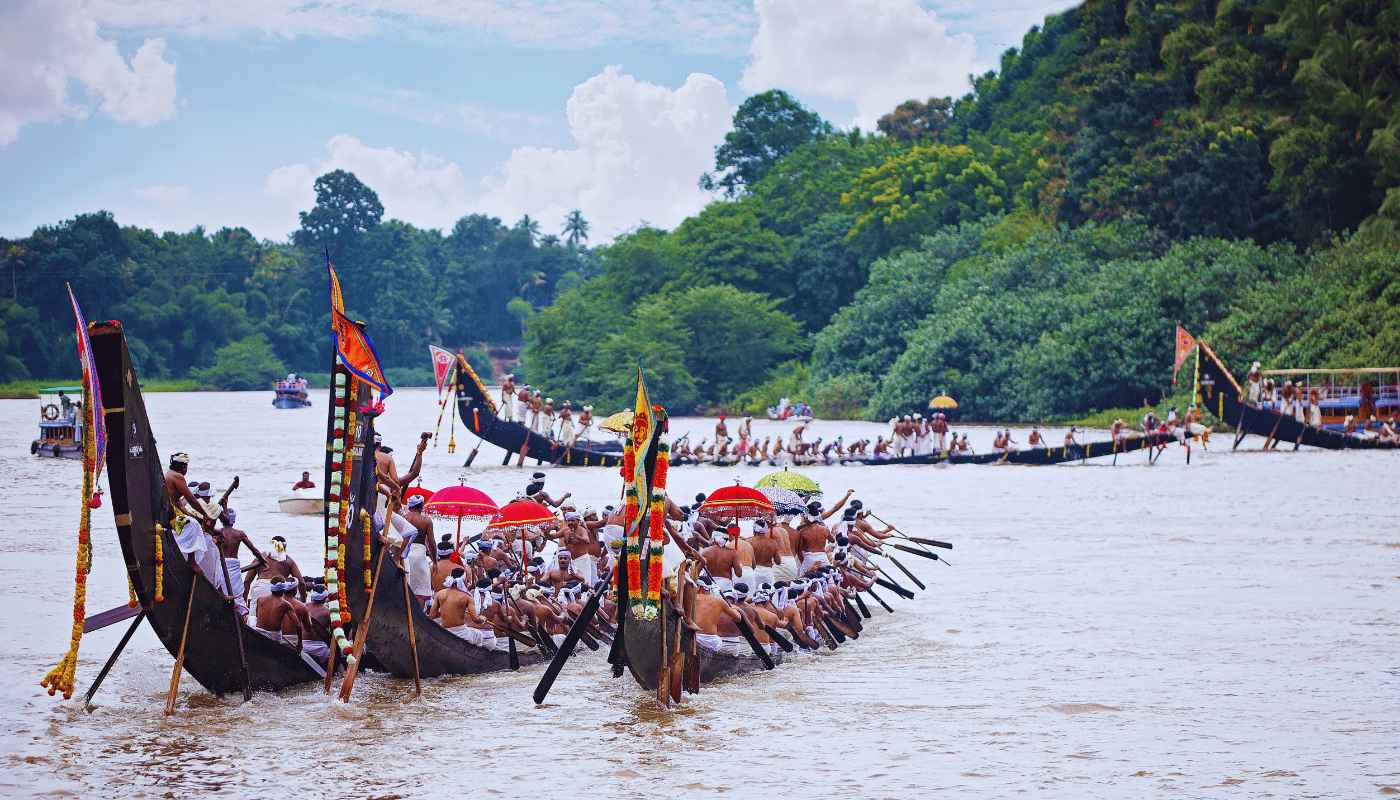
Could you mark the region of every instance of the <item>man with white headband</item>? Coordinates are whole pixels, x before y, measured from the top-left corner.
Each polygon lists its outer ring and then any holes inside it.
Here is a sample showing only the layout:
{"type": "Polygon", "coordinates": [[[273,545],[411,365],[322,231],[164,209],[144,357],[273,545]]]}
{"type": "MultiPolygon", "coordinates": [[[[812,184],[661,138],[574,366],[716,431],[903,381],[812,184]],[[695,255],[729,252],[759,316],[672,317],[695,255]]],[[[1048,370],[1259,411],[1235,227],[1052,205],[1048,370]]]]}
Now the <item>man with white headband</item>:
{"type": "Polygon", "coordinates": [[[273,581],[284,581],[289,578],[296,578],[296,588],[301,591],[302,575],[297,564],[287,551],[287,541],[282,535],[276,535],[271,538],[271,548],[265,554],[256,578],[252,583],[250,596],[255,615],[260,599],[271,594],[271,586],[273,581]]]}
{"type": "Polygon", "coordinates": [[[573,573],[592,586],[598,580],[598,567],[595,552],[599,544],[594,532],[578,513],[572,510],[566,510],[560,532],[560,544],[559,553],[568,553],[572,562],[573,573]]]}
{"type": "Polygon", "coordinates": [[[248,604],[244,597],[244,583],[242,567],[239,557],[240,548],[245,545],[259,562],[265,561],[264,556],[252,542],[245,532],[233,526],[237,517],[235,509],[229,508],[223,514],[224,525],[217,533],[217,547],[225,563],[218,577],[223,581],[225,569],[230,585],[224,588],[233,598],[240,615],[246,617],[248,613],[248,604]]]}
{"type": "Polygon", "coordinates": [[[429,616],[444,626],[448,631],[470,643],[489,649],[495,649],[495,639],[490,623],[478,611],[463,568],[456,568],[447,579],[443,588],[434,596],[429,616]]]}
{"type": "Polygon", "coordinates": [[[374,433],[376,475],[379,482],[388,485],[394,497],[400,498],[403,492],[421,473],[423,454],[433,434],[426,432],[421,433],[414,459],[408,472],[402,475],[398,474],[396,462],[392,454],[393,449],[382,444],[383,438],[381,433],[374,433]]]}
{"type": "Polygon", "coordinates": [[[293,642],[293,636],[298,643],[310,637],[301,620],[288,598],[295,588],[293,583],[278,579],[271,582],[271,590],[269,596],[259,603],[254,618],[254,628],[265,635],[280,641],[293,642]]]}
{"type": "Polygon", "coordinates": [[[173,519],[167,521],[180,550],[214,587],[221,587],[223,583],[221,575],[221,557],[211,537],[217,516],[202,502],[190,488],[186,476],[190,459],[189,454],[178,452],[170,457],[169,467],[164,476],[165,492],[171,507],[173,519]]]}
{"type": "Polygon", "coordinates": [[[754,579],[757,585],[772,584],[775,580],[775,568],[779,561],[779,544],[771,529],[770,523],[763,519],[756,519],[753,524],[753,536],[748,543],[752,550],[754,579]]]}
{"type": "Polygon", "coordinates": [[[304,649],[324,665],[328,659],[333,638],[333,627],[326,602],[329,598],[329,593],[324,583],[314,585],[308,595],[306,610],[310,625],[304,649]]]}
{"type": "Polygon", "coordinates": [[[796,556],[796,545],[797,535],[791,526],[789,517],[785,517],[769,526],[768,534],[777,548],[777,559],[773,567],[773,574],[774,582],[795,580],[799,575],[799,562],[796,556]]]}
{"type": "Polygon", "coordinates": [[[712,544],[699,552],[706,569],[721,590],[732,589],[733,580],[741,568],[738,551],[728,546],[728,534],[723,531],[715,531],[712,537],[712,544]]]}
{"type": "Polygon", "coordinates": [[[452,534],[444,534],[440,540],[435,544],[435,560],[432,566],[431,585],[434,595],[444,587],[447,580],[458,567],[464,567],[465,563],[455,548],[452,534]]]}
{"type": "Polygon", "coordinates": [[[403,557],[410,590],[422,604],[434,595],[433,564],[436,553],[429,554],[428,547],[433,544],[434,530],[432,521],[423,511],[425,498],[420,494],[415,494],[407,500],[401,512],[404,519],[415,531],[403,557]]]}
{"type": "Polygon", "coordinates": [[[699,647],[710,652],[739,655],[746,652],[752,656],[752,651],[744,640],[737,626],[737,621],[743,619],[743,615],[719,594],[706,591],[697,594],[693,621],[696,629],[696,642],[699,647]],[[736,641],[743,644],[743,652],[736,645],[736,641]]]}

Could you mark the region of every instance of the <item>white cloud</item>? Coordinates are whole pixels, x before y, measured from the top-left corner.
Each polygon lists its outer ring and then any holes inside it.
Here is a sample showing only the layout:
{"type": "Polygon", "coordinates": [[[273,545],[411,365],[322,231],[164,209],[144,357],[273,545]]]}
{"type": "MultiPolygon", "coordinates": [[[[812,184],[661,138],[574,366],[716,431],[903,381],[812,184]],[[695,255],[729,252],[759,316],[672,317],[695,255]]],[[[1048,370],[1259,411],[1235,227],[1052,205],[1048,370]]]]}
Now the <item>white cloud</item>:
{"type": "Polygon", "coordinates": [[[698,176],[713,165],[713,150],[730,127],[732,114],[723,83],[710,75],[695,73],[675,90],[640,81],[613,65],[574,88],[566,108],[573,148],[520,147],[514,150],[498,174],[486,180],[486,190],[477,203],[486,211],[510,220],[525,212],[552,224],[577,207],[593,222],[596,238],[609,239],[643,220],[668,228],[702,207],[711,198],[696,187],[698,176]]]}
{"type": "Polygon", "coordinates": [[[313,179],[334,168],[348,169],[378,193],[387,215],[427,227],[449,228],[461,215],[475,211],[513,221],[524,213],[539,218],[550,231],[571,209],[580,208],[593,224],[594,241],[607,240],[645,220],[668,228],[701,208],[711,198],[696,187],[697,177],[712,164],[713,150],[728,129],[732,113],[723,84],[709,75],[693,74],[676,90],[641,81],[612,66],[575,87],[566,108],[572,148],[517,147],[493,176],[470,184],[457,164],[436,156],[368,146],[352,135],[337,135],[327,143],[327,157],[314,164],[290,164],[271,171],[263,188],[283,219],[295,221],[295,211],[309,209],[314,202],[313,179]]]}
{"type": "Polygon", "coordinates": [[[0,20],[0,146],[14,141],[23,127],[33,123],[88,116],[94,103],[100,110],[120,122],[145,126],[159,122],[174,115],[176,95],[175,66],[165,59],[165,41],[159,38],[145,40],[129,61],[122,56],[115,42],[100,36],[97,23],[87,16],[82,5],[38,0],[22,0],[7,6],[0,20]],[[83,89],[85,97],[75,98],[69,92],[75,83],[83,89]]]}
{"type": "Polygon", "coordinates": [[[183,185],[161,184],[155,184],[136,189],[133,193],[137,198],[152,204],[164,206],[171,206],[187,202],[191,195],[190,187],[183,185]]]}
{"type": "Polygon", "coordinates": [[[854,123],[871,130],[878,118],[906,99],[963,94],[969,87],[966,76],[979,69],[974,39],[968,34],[951,34],[935,12],[921,8],[915,0],[848,0],[842,3],[810,3],[803,0],[755,0],[759,23],[750,51],[751,60],[742,77],[741,86],[752,93],[775,87],[853,104],[856,109],[854,123]]]}

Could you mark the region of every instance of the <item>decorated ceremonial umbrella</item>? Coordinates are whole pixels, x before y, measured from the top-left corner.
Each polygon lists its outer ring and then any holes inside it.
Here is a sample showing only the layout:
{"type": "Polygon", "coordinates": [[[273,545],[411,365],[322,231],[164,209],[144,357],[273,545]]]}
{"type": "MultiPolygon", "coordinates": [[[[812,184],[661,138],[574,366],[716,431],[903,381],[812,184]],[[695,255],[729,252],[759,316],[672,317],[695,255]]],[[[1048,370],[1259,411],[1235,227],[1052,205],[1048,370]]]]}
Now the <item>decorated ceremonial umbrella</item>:
{"type": "MultiPolygon", "coordinates": [[[[476,519],[487,519],[496,516],[499,511],[495,502],[483,492],[476,488],[460,485],[446,487],[434,493],[425,501],[424,508],[425,513],[434,516],[457,518],[456,544],[460,548],[462,520],[467,518],[476,519]]],[[[423,490],[414,488],[410,492],[423,490]]],[[[424,543],[431,546],[435,543],[424,543]]]]}
{"type": "Polygon", "coordinates": [[[409,500],[416,496],[421,496],[425,502],[433,496],[434,492],[424,488],[419,485],[410,488],[404,492],[404,503],[407,504],[409,500]]]}
{"type": "MultiPolygon", "coordinates": [[[[497,514],[487,526],[487,530],[506,532],[511,531],[521,532],[543,523],[557,521],[557,517],[545,506],[535,501],[526,499],[517,499],[501,508],[497,514]]],[[[522,568],[528,560],[524,551],[524,538],[521,534],[521,546],[522,568]]]]}
{"type": "Polygon", "coordinates": [[[709,494],[700,507],[700,513],[710,517],[737,520],[743,518],[770,518],[774,513],[773,503],[760,490],[737,484],[723,487],[709,494]]]}
{"type": "Polygon", "coordinates": [[[945,394],[940,394],[932,399],[929,404],[929,408],[940,410],[952,410],[958,408],[958,404],[955,399],[945,394]]]}
{"type": "Polygon", "coordinates": [[[806,504],[803,498],[792,490],[779,487],[765,487],[759,490],[773,505],[775,514],[782,516],[804,513],[806,504]]]}
{"type": "Polygon", "coordinates": [[[606,418],[599,423],[600,428],[619,434],[624,434],[631,428],[634,418],[634,412],[631,410],[624,410],[611,415],[606,418]]]}
{"type": "Polygon", "coordinates": [[[761,478],[755,483],[755,487],[760,489],[768,487],[773,487],[787,489],[794,492],[804,499],[808,499],[822,494],[821,487],[814,481],[799,473],[792,472],[785,468],[783,470],[771,473],[761,478]]]}

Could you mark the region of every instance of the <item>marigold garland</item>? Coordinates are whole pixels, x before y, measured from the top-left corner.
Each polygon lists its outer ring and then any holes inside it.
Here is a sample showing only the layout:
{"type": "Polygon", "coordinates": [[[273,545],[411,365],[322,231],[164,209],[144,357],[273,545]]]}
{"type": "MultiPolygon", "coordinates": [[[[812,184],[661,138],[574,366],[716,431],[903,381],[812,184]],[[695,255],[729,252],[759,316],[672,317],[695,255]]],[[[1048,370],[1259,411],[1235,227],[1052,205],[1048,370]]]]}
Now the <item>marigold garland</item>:
{"type": "Polygon", "coordinates": [[[372,589],[372,572],[370,566],[372,559],[371,547],[372,523],[368,514],[362,514],[363,544],[363,578],[366,591],[372,589]]]}
{"type": "Polygon", "coordinates": [[[129,571],[127,575],[128,581],[128,588],[129,592],[128,607],[136,607],[139,603],[129,571]]]}
{"type": "Polygon", "coordinates": [[[61,690],[65,699],[70,699],[74,689],[76,667],[85,618],[87,579],[91,568],[92,556],[90,537],[91,503],[94,492],[96,460],[90,389],[85,391],[84,404],[85,411],[82,498],[75,569],[74,599],[69,649],[59,662],[45,676],[40,683],[51,696],[61,690]]]}
{"type": "Polygon", "coordinates": [[[165,601],[164,588],[163,528],[159,523],[155,523],[153,536],[154,542],[154,569],[155,573],[154,582],[154,602],[161,603],[165,601]]]}

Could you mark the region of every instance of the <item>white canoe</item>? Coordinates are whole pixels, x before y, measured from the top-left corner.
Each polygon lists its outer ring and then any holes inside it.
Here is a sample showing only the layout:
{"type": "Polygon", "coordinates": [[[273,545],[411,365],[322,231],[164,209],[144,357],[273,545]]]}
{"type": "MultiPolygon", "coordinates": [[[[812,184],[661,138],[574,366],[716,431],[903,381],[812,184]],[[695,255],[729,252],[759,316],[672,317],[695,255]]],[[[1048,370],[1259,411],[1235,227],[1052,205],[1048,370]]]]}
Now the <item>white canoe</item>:
{"type": "Polygon", "coordinates": [[[324,511],[324,500],[321,496],[309,494],[295,493],[278,499],[279,509],[281,513],[308,515],[321,515],[324,511]]]}

